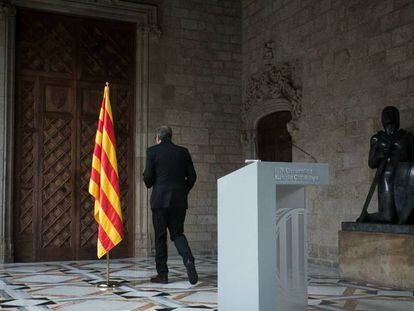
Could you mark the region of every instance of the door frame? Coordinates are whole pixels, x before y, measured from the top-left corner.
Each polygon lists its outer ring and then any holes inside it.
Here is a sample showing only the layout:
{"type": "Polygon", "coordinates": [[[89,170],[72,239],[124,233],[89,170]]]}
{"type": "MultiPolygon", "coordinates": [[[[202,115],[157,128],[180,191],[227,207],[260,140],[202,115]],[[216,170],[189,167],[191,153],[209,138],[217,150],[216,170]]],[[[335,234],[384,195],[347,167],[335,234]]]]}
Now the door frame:
{"type": "Polygon", "coordinates": [[[288,100],[283,98],[274,99],[266,100],[259,105],[255,105],[250,108],[246,116],[245,123],[245,129],[242,139],[244,151],[246,158],[256,159],[258,156],[257,128],[259,120],[268,115],[276,112],[285,111],[289,111],[291,112],[288,100]]]}
{"type": "Polygon", "coordinates": [[[81,0],[11,0],[9,1],[0,1],[0,35],[0,50],[2,57],[0,64],[0,121],[3,121],[3,127],[0,131],[0,262],[8,262],[13,261],[13,188],[14,178],[13,174],[14,140],[14,106],[15,70],[14,66],[15,58],[15,16],[18,9],[31,9],[51,13],[57,13],[78,16],[130,22],[136,24],[136,57],[135,100],[134,157],[133,165],[135,178],[133,189],[134,232],[133,255],[148,255],[151,251],[151,227],[149,222],[148,197],[148,192],[140,176],[145,164],[145,151],[149,142],[149,89],[150,85],[149,74],[149,51],[154,48],[160,37],[161,33],[158,23],[158,9],[156,5],[140,4],[114,1],[109,3],[108,1],[88,2],[81,0]]]}

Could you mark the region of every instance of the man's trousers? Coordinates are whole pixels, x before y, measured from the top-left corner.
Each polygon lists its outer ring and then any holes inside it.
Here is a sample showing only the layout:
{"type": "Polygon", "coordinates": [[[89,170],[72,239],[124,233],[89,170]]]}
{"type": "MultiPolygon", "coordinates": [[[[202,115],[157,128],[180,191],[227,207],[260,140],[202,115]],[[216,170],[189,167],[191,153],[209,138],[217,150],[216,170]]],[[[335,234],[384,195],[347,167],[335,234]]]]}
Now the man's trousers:
{"type": "Polygon", "coordinates": [[[167,242],[167,227],[170,234],[170,238],[174,243],[183,260],[184,266],[189,261],[195,261],[187,240],[184,234],[184,224],[186,213],[186,208],[161,208],[159,209],[152,209],[152,215],[155,234],[155,248],[156,252],[155,257],[156,265],[156,269],[159,276],[164,277],[168,277],[168,270],[167,261],[168,257],[167,242]]]}

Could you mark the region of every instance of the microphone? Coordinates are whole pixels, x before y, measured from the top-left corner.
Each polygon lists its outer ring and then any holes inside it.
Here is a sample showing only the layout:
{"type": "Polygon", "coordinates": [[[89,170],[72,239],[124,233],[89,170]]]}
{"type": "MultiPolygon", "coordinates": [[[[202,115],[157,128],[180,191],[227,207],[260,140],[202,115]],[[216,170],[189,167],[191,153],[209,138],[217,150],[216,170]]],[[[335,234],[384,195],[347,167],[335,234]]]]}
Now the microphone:
{"type": "MultiPolygon", "coordinates": [[[[295,148],[300,151],[304,154],[311,158],[315,163],[318,163],[318,160],[313,155],[297,145],[290,141],[290,146],[295,148]]],[[[255,137],[253,137],[255,152],[255,153],[258,157],[259,154],[258,151],[258,147],[257,138],[255,137]]],[[[250,159],[245,162],[246,163],[248,163],[261,161],[260,159],[254,160],[250,160],[250,159]]],[[[281,135],[279,138],[283,138],[281,135]]]]}
{"type": "Polygon", "coordinates": [[[299,150],[303,153],[308,156],[316,163],[318,163],[318,160],[311,154],[302,148],[298,146],[292,142],[291,141],[291,146],[294,147],[299,150]]]}
{"type": "Polygon", "coordinates": [[[258,146],[256,134],[254,137],[253,135],[253,140],[255,149],[255,153],[258,158],[259,153],[258,152],[258,146]]]}
{"type": "Polygon", "coordinates": [[[245,159],[245,163],[248,164],[252,163],[261,162],[261,160],[257,159],[245,159]]]}

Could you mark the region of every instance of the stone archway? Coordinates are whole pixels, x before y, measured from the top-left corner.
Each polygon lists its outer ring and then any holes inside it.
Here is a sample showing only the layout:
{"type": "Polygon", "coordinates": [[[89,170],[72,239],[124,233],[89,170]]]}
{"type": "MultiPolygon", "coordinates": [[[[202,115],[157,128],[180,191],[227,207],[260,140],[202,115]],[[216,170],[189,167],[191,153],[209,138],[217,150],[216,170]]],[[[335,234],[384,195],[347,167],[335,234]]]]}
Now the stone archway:
{"type": "Polygon", "coordinates": [[[292,119],[287,126],[291,136],[296,129],[296,122],[302,112],[301,102],[302,98],[301,89],[294,86],[292,79],[292,73],[293,69],[291,65],[285,63],[283,64],[270,66],[258,76],[252,76],[247,83],[245,98],[242,108],[242,119],[244,124],[244,128],[241,138],[245,156],[246,158],[257,159],[257,139],[256,134],[257,122],[263,117],[272,113],[283,111],[288,111],[292,114],[292,119]]]}

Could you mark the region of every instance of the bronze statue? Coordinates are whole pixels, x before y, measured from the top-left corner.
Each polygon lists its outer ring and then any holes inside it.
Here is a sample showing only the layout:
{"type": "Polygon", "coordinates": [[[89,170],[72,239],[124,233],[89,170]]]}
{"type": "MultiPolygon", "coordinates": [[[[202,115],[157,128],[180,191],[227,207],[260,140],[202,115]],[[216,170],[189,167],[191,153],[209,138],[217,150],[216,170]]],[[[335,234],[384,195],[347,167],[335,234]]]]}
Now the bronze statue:
{"type": "Polygon", "coordinates": [[[385,129],[372,136],[368,164],[370,168],[377,170],[362,211],[361,215],[356,221],[360,222],[391,223],[406,224],[410,222],[410,218],[414,205],[414,137],[411,133],[399,128],[400,124],[399,112],[397,108],[389,105],[382,110],[382,124],[385,129]],[[366,211],[376,186],[378,186],[378,212],[370,214],[366,211]]]}

